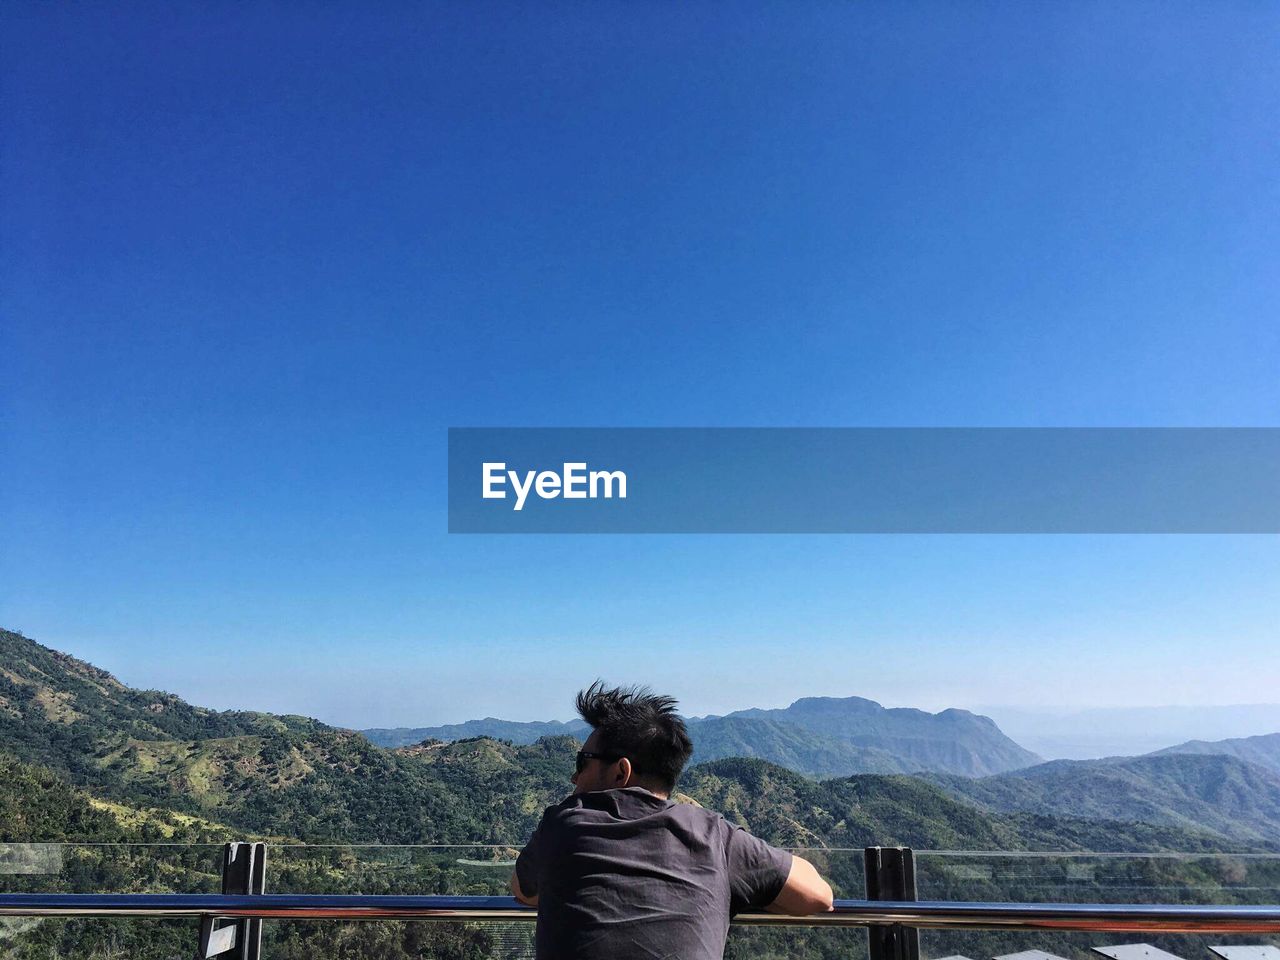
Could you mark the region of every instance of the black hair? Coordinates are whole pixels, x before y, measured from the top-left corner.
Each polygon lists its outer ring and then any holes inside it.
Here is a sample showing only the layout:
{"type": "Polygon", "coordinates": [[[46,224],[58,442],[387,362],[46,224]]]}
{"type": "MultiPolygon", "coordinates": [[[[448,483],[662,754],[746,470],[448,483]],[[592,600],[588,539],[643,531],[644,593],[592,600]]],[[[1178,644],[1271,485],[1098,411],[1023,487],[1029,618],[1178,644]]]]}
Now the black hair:
{"type": "Polygon", "coordinates": [[[637,778],[648,779],[665,792],[672,790],[692,752],[692,744],[683,719],[676,713],[677,701],[669,696],[655,695],[646,687],[607,688],[598,680],[577,695],[575,705],[581,718],[599,733],[603,743],[602,751],[628,758],[637,778]]]}

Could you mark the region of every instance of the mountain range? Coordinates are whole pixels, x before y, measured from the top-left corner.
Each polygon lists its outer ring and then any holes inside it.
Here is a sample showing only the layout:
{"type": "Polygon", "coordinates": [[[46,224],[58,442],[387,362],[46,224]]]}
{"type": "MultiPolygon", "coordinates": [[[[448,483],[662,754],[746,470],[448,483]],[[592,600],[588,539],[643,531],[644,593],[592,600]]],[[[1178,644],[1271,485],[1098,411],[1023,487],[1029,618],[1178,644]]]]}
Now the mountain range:
{"type": "Polygon", "coordinates": [[[1215,741],[1246,738],[1280,730],[1280,703],[1262,704],[1155,706],[1116,706],[1087,708],[1049,707],[1034,709],[992,705],[979,711],[992,717],[1002,730],[1020,744],[1050,759],[1095,759],[1118,755],[1139,756],[1190,740],[1215,741]]]}
{"type": "MultiPolygon", "coordinates": [[[[565,795],[577,738],[556,734],[525,745],[484,737],[425,742],[395,749],[381,748],[363,735],[302,717],[202,709],[165,692],[130,689],[103,670],[8,631],[0,631],[0,756],[26,795],[59,797],[52,807],[81,810],[61,825],[40,827],[41,806],[10,795],[0,810],[0,840],[102,835],[105,817],[130,836],[250,835],[318,842],[518,844],[528,835],[544,806],[565,795]]],[[[962,711],[896,711],[854,698],[802,700],[782,711],[754,711],[698,720],[693,727],[716,735],[702,740],[741,753],[761,746],[760,732],[773,736],[772,750],[790,750],[797,765],[882,764],[881,772],[817,780],[758,757],[723,757],[693,765],[679,787],[688,798],[715,806],[776,841],[838,846],[897,842],[948,847],[1078,849],[1096,844],[1112,849],[1270,849],[1280,834],[1280,775],[1250,760],[1202,752],[1079,763],[1054,762],[978,777],[933,772],[923,776],[886,775],[904,757],[836,733],[843,714],[865,718],[858,737],[882,736],[918,750],[949,728],[1002,743],[993,723],[962,711]],[[816,745],[833,751],[827,758],[811,753],[816,745]]]]}
{"type": "MultiPolygon", "coordinates": [[[[1040,758],[1007,738],[990,719],[955,708],[936,713],[907,708],[885,708],[875,701],[858,697],[841,698],[803,698],[782,709],[746,709],[725,715],[687,719],[694,745],[693,764],[733,756],[757,757],[815,777],[844,776],[860,773],[906,773],[928,771],[981,777],[1038,763],[1040,758]]],[[[375,729],[361,731],[374,743],[392,748],[429,740],[449,741],[475,736],[489,736],[525,745],[547,735],[583,736],[588,728],[581,722],[518,722],[490,718],[442,727],[375,729]]]]}
{"type": "MultiPolygon", "coordinates": [[[[704,724],[715,724],[719,719],[743,722],[766,721],[794,726],[816,736],[843,742],[867,752],[868,761],[875,764],[892,758],[902,773],[926,770],[973,776],[979,776],[1020,768],[1039,762],[1041,758],[1024,749],[1003,734],[991,719],[960,709],[947,709],[935,714],[913,708],[885,708],[875,701],[859,697],[815,697],[799,699],[784,709],[748,709],[695,723],[691,730],[696,749],[704,724]]],[[[868,772],[872,770],[849,770],[842,773],[868,772]]]]}
{"type": "Polygon", "coordinates": [[[487,718],[433,727],[409,728],[373,728],[360,730],[372,743],[391,749],[417,744],[429,740],[450,741],[480,737],[506,740],[518,745],[530,744],[545,736],[574,736],[582,739],[588,728],[584,721],[511,721],[494,718],[487,718]]]}
{"type": "Polygon", "coordinates": [[[1157,751],[1152,756],[1183,754],[1218,755],[1233,757],[1268,769],[1280,775],[1280,732],[1262,735],[1213,741],[1193,740],[1157,751]]]}
{"type": "Polygon", "coordinates": [[[1088,761],[1055,761],[990,777],[970,778],[931,774],[925,777],[954,795],[990,810],[1137,822],[1208,829],[1243,842],[1268,843],[1280,836],[1280,773],[1229,755],[1204,752],[1167,754],[1088,761]]]}

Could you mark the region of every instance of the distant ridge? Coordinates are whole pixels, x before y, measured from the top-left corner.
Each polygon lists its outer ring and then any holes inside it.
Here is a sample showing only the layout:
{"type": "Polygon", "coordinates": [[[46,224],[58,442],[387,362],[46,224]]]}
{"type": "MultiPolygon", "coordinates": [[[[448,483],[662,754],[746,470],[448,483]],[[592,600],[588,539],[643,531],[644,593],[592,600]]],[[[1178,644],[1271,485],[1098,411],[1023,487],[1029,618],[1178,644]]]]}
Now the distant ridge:
{"type": "Polygon", "coordinates": [[[697,720],[690,727],[695,746],[692,763],[696,764],[732,757],[749,757],[758,758],[811,776],[833,777],[864,773],[909,773],[909,768],[898,758],[875,748],[857,746],[845,740],[812,732],[796,724],[773,720],[733,716],[697,720]]]}
{"type": "Polygon", "coordinates": [[[1174,753],[1080,761],[1059,760],[1004,774],[977,779],[929,774],[925,777],[957,796],[994,811],[1149,823],[1184,828],[1207,828],[1240,842],[1273,843],[1280,834],[1280,775],[1258,764],[1221,754],[1174,753]]]}
{"type": "MultiPolygon", "coordinates": [[[[875,701],[859,697],[838,698],[814,697],[799,699],[784,709],[749,709],[728,714],[725,719],[735,718],[777,721],[792,724],[817,735],[834,738],[858,748],[876,752],[874,756],[891,758],[900,772],[929,771],[974,776],[993,774],[1037,764],[1043,759],[1009,739],[991,719],[960,709],[947,709],[935,714],[913,708],[886,708],[875,701]]],[[[853,772],[883,772],[875,770],[849,770],[853,772]]]]}
{"type": "Polygon", "coordinates": [[[1193,740],[1153,752],[1148,756],[1162,756],[1179,754],[1218,755],[1229,756],[1261,766],[1280,775],[1280,732],[1262,735],[1213,741],[1193,740]]]}
{"type": "MultiPolygon", "coordinates": [[[[887,708],[867,698],[805,697],[782,709],[746,709],[722,716],[687,719],[695,746],[694,763],[734,756],[757,757],[812,776],[826,777],[870,773],[908,773],[924,770],[980,777],[1039,763],[1042,759],[1005,736],[991,719],[955,708],[935,714],[911,708],[887,708]]],[[[417,728],[382,728],[360,731],[377,745],[394,748],[433,739],[447,741],[486,735],[521,745],[549,735],[570,735],[582,739],[589,729],[581,721],[519,722],[488,718],[459,724],[417,728]]]]}
{"type": "Polygon", "coordinates": [[[1005,733],[1022,745],[1050,759],[1097,759],[1106,757],[1143,755],[1189,741],[1220,741],[1280,731],[1280,703],[1258,703],[1252,704],[1181,706],[1115,706],[1082,708],[1060,707],[1024,708],[992,705],[979,711],[990,715],[1005,733]]]}
{"type": "Polygon", "coordinates": [[[505,740],[517,745],[530,745],[545,736],[572,736],[582,739],[589,728],[580,720],[566,722],[558,721],[511,721],[494,718],[486,718],[455,724],[417,728],[372,728],[359,731],[376,745],[392,749],[417,744],[427,740],[452,741],[481,737],[505,740]]]}

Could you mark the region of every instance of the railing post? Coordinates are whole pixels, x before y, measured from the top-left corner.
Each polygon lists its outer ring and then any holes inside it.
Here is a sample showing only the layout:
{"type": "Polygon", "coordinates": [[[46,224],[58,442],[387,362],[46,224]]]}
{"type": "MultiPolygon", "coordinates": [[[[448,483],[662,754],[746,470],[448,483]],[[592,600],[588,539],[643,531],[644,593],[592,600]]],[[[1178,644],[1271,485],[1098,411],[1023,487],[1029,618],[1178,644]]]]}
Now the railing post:
{"type": "MultiPolygon", "coordinates": [[[[261,960],[261,918],[226,920],[205,917],[201,922],[196,960],[206,960],[216,957],[226,960],[261,960]]],[[[266,847],[264,843],[250,843],[232,842],[223,846],[222,895],[257,895],[265,892],[265,873],[266,847]]]]}
{"type": "MultiPolygon", "coordinates": [[[[913,850],[903,847],[869,847],[864,850],[866,898],[873,901],[913,901],[917,900],[913,850]]],[[[873,925],[868,927],[869,960],[919,960],[919,934],[917,928],[896,924],[886,925],[873,925]]]]}

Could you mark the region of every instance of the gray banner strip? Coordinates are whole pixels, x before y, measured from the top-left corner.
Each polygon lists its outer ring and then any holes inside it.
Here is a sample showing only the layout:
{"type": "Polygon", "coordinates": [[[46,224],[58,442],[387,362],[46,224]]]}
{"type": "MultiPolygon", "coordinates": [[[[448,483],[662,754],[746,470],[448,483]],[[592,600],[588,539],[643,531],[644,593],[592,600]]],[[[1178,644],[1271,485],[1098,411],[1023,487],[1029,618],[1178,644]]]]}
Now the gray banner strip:
{"type": "Polygon", "coordinates": [[[456,533],[1280,533],[1280,428],[453,428],[449,430],[449,532],[456,533]]]}

